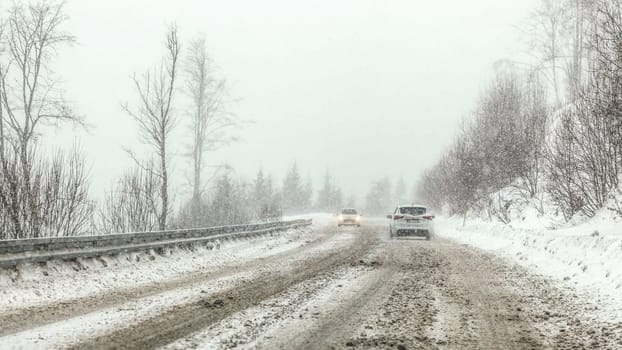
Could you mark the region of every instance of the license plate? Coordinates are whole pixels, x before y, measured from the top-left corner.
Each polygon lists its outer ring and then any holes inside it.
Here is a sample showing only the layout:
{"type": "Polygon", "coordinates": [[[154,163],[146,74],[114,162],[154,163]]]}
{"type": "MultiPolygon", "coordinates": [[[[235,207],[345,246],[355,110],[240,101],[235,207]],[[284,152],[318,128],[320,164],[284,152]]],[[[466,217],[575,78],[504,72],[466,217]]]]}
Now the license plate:
{"type": "Polygon", "coordinates": [[[417,223],[420,221],[417,219],[410,219],[406,221],[409,223],[417,223]]]}

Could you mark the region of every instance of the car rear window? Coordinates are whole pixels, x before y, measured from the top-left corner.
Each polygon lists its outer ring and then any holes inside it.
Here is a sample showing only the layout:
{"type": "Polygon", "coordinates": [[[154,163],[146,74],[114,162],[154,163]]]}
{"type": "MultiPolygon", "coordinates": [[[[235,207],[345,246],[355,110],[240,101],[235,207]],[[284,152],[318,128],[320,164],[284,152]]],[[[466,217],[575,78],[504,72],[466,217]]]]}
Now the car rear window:
{"type": "Polygon", "coordinates": [[[424,207],[402,207],[400,208],[400,212],[401,214],[418,215],[422,215],[426,213],[426,208],[424,207]]]}
{"type": "Polygon", "coordinates": [[[357,214],[357,211],[354,209],[343,209],[342,212],[342,214],[353,215],[357,214]]]}

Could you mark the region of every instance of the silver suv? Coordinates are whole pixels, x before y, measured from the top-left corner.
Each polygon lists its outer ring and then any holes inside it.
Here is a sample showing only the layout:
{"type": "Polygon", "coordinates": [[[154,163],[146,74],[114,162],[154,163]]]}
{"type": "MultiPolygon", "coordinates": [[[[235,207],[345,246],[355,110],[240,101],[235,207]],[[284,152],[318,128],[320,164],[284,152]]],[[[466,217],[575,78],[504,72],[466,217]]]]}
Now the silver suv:
{"type": "Polygon", "coordinates": [[[403,236],[415,236],[424,237],[428,240],[430,239],[433,229],[432,221],[435,217],[427,213],[427,207],[420,205],[410,205],[408,206],[399,206],[395,209],[393,214],[387,216],[390,221],[389,227],[391,238],[403,236]]]}

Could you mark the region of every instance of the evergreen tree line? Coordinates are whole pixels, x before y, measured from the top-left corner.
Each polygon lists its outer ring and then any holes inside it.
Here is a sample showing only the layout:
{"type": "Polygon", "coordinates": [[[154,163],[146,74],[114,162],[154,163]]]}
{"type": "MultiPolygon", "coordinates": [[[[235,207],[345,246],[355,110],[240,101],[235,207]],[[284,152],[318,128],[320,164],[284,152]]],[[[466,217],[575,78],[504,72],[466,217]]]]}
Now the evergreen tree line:
{"type": "Polygon", "coordinates": [[[281,183],[277,182],[270,174],[265,174],[263,170],[259,170],[252,181],[241,179],[234,179],[228,174],[218,177],[215,184],[206,197],[201,200],[200,221],[193,220],[191,208],[192,202],[188,202],[182,207],[175,223],[175,227],[206,227],[220,225],[241,224],[251,222],[267,222],[281,220],[283,215],[294,215],[308,213],[313,211],[322,212],[336,212],[343,204],[341,190],[335,183],[329,172],[325,174],[323,183],[315,195],[311,179],[303,179],[300,173],[298,165],[294,162],[285,175],[281,183]]]}

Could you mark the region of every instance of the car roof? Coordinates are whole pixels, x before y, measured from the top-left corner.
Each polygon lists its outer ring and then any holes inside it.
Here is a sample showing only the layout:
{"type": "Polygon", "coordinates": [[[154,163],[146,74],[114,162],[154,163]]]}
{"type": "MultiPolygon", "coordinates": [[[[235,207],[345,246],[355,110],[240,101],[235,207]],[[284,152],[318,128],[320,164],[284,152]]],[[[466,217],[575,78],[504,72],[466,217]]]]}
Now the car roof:
{"type": "Polygon", "coordinates": [[[410,207],[414,207],[427,208],[427,206],[423,205],[412,204],[410,205],[398,205],[399,208],[410,207]]]}

